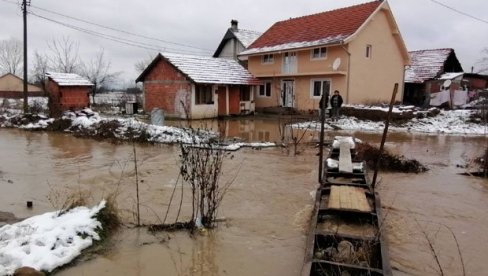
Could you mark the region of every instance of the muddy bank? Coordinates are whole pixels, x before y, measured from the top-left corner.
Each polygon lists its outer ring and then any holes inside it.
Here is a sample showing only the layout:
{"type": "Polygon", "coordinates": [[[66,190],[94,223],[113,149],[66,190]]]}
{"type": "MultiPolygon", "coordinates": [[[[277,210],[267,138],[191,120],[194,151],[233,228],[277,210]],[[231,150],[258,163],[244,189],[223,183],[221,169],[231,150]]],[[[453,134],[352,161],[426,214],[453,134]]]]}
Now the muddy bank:
{"type": "Polygon", "coordinates": [[[428,168],[422,164],[417,160],[413,159],[409,159],[402,155],[397,155],[390,152],[386,150],[381,154],[380,153],[379,148],[372,145],[368,143],[357,143],[357,158],[360,160],[364,160],[370,169],[374,169],[376,165],[377,159],[379,158],[378,168],[383,171],[395,172],[412,173],[420,173],[428,171],[428,168]]]}

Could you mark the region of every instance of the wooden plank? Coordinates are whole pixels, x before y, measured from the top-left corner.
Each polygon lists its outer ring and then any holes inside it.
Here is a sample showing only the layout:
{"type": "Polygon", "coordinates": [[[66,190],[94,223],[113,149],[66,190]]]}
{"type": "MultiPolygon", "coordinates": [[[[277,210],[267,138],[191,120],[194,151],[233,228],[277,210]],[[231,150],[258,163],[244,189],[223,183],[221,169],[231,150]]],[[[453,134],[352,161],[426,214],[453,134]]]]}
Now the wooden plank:
{"type": "Polygon", "coordinates": [[[353,171],[350,148],[351,148],[350,144],[346,142],[342,141],[341,141],[340,145],[339,164],[339,172],[350,173],[354,172],[353,171]]]}
{"type": "Polygon", "coordinates": [[[371,212],[372,210],[369,204],[365,193],[365,189],[359,187],[345,186],[337,186],[333,185],[331,188],[327,207],[330,209],[345,210],[352,210],[362,212],[371,212]]]}

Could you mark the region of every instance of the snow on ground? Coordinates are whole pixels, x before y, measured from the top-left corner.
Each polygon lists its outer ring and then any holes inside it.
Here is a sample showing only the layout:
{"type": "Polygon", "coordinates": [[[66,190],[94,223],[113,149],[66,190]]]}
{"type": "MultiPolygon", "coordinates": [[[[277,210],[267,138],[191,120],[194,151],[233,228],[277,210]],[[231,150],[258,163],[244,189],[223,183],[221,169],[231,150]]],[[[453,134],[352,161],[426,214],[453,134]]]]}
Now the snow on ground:
{"type": "MultiPolygon", "coordinates": [[[[438,116],[419,119],[415,118],[406,123],[399,125],[390,122],[389,131],[400,132],[426,133],[437,134],[468,135],[486,135],[488,132],[488,127],[478,123],[474,123],[469,121],[471,114],[477,111],[471,110],[441,110],[438,116]]],[[[363,121],[353,117],[347,117],[343,116],[335,122],[328,118],[324,126],[326,130],[333,130],[339,128],[343,130],[354,130],[368,132],[383,132],[385,122],[363,121]]],[[[316,121],[312,121],[293,125],[294,127],[301,128],[315,128],[319,129],[320,124],[316,121]]]]}
{"type": "Polygon", "coordinates": [[[41,271],[41,270],[50,272],[56,268],[66,264],[70,262],[81,253],[82,250],[92,245],[94,240],[99,240],[100,238],[96,231],[97,228],[101,228],[101,223],[95,219],[96,214],[105,207],[105,201],[90,209],[86,207],[77,207],[68,211],[60,216],[58,211],[31,217],[20,222],[10,225],[6,225],[0,228],[0,275],[11,275],[18,267],[29,266],[41,271]]]}
{"type": "MultiPolygon", "coordinates": [[[[71,120],[71,126],[65,131],[73,131],[81,129],[94,133],[98,132],[97,128],[103,123],[108,123],[115,120],[120,126],[116,129],[114,134],[118,139],[125,140],[129,139],[131,131],[139,132],[144,131],[147,135],[147,141],[155,143],[165,143],[169,144],[174,143],[194,144],[199,145],[206,146],[211,138],[216,138],[217,134],[209,131],[175,127],[169,126],[159,126],[145,123],[132,118],[111,118],[103,117],[87,108],[83,110],[75,112],[66,112],[62,118],[71,120]]],[[[278,146],[274,143],[244,143],[240,142],[228,144],[219,145],[221,149],[232,151],[245,147],[259,148],[260,147],[271,147],[278,146]]],[[[50,124],[54,122],[54,118],[41,117],[41,119],[35,123],[29,123],[18,128],[35,130],[46,129],[50,124]]],[[[20,114],[11,115],[5,114],[1,115],[7,120],[20,114]]],[[[7,122],[3,126],[10,126],[7,122]]]]}

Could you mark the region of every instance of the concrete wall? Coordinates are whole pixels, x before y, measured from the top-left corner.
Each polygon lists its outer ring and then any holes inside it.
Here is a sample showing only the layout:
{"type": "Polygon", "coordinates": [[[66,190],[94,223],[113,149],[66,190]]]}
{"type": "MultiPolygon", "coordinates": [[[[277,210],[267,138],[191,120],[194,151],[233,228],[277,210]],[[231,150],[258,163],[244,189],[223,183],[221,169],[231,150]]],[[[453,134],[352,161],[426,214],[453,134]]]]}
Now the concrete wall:
{"type": "Polygon", "coordinates": [[[404,67],[406,65],[397,39],[398,34],[394,34],[387,17],[385,10],[381,10],[352,41],[348,46],[348,49],[351,54],[351,64],[349,93],[342,93],[345,102],[350,104],[371,103],[390,103],[394,83],[399,83],[399,93],[397,93],[396,100],[401,101],[403,97],[404,67]],[[366,58],[366,46],[371,44],[372,48],[371,58],[366,58]]]}
{"type": "Polygon", "coordinates": [[[218,57],[226,58],[231,59],[238,60],[237,58],[237,54],[238,54],[244,50],[245,50],[244,46],[235,38],[227,40],[218,57]]]}
{"type": "MultiPolygon", "coordinates": [[[[12,74],[4,74],[0,79],[0,98],[23,98],[23,80],[16,76],[12,74]]],[[[45,96],[45,92],[41,88],[34,85],[28,84],[27,90],[29,97],[36,97],[45,96]]]]}

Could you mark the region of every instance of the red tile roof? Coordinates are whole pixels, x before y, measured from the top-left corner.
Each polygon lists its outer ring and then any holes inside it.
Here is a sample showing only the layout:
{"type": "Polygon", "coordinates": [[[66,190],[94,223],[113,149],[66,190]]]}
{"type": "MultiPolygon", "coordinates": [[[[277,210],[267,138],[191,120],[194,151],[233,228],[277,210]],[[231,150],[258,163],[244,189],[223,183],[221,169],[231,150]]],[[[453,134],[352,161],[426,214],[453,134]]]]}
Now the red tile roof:
{"type": "Polygon", "coordinates": [[[368,18],[382,3],[382,1],[375,1],[357,5],[305,16],[278,22],[272,26],[260,37],[256,41],[250,45],[249,49],[275,46],[282,44],[287,44],[297,42],[308,42],[320,40],[326,41],[332,37],[339,37],[343,39],[355,33],[358,29],[368,18]]]}

